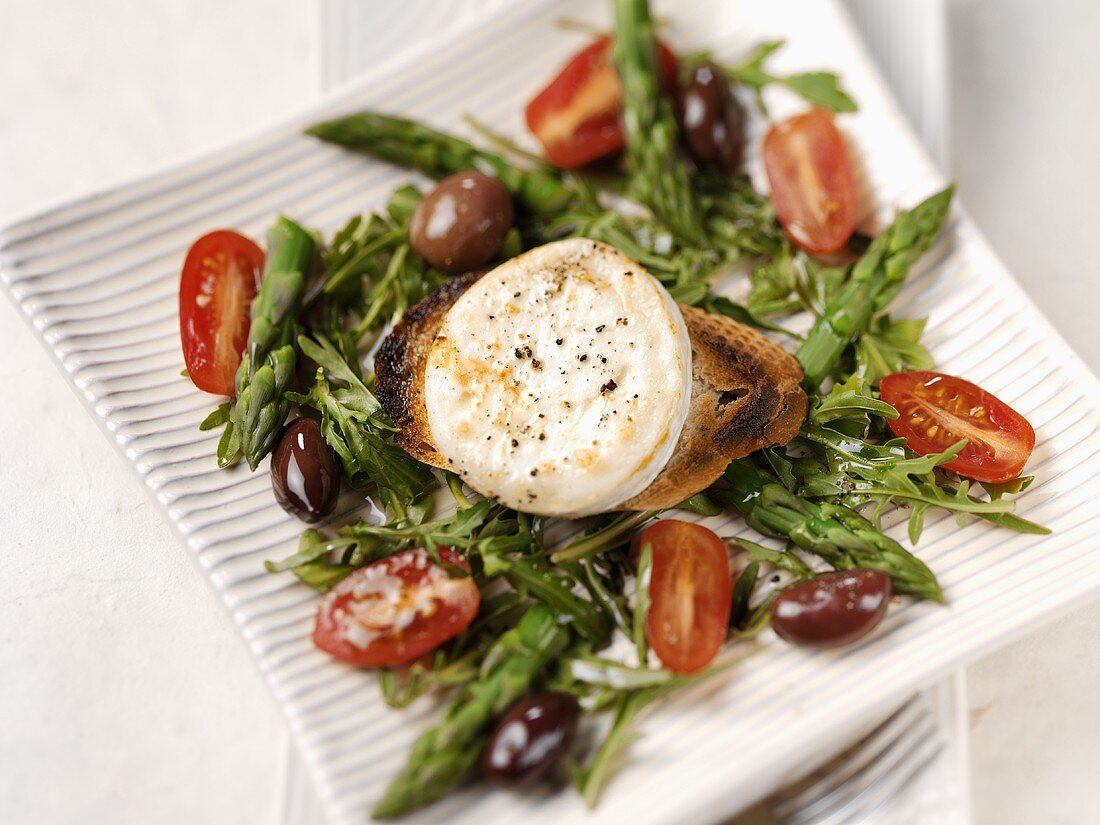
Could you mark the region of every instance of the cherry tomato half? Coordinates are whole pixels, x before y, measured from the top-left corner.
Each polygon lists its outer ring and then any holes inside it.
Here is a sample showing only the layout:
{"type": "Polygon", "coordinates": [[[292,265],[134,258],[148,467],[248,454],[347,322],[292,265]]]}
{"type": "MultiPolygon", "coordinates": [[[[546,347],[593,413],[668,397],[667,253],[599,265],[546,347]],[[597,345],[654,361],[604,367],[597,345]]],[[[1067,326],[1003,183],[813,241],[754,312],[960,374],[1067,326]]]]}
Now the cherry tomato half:
{"type": "Polygon", "coordinates": [[[179,295],[179,312],[182,349],[189,377],[199,390],[222,395],[234,395],[234,376],[241,362],[250,326],[250,305],[258,289],[264,261],[264,252],[249,239],[233,231],[219,230],[203,236],[193,244],[187,255],[181,275],[179,295]]]}
{"type": "Polygon", "coordinates": [[[929,371],[890,374],[880,381],[881,399],[896,408],[900,417],[887,423],[895,435],[905,437],[909,448],[919,455],[941,452],[964,438],[968,442],[957,457],[943,466],[961,475],[978,481],[1003,482],[1017,477],[1027,463],[1035,444],[1035,433],[1029,422],[1011,407],[981,388],[960,378],[929,371]]]}
{"type": "MultiPolygon", "coordinates": [[[[319,610],[313,635],[315,646],[342,661],[360,667],[389,667],[414,661],[460,633],[474,620],[480,604],[480,592],[471,577],[451,577],[446,569],[432,561],[426,550],[417,548],[404,551],[357,570],[339,583],[328,593],[319,610]]],[[[451,548],[440,548],[440,556],[447,563],[469,571],[468,563],[451,548]]]]}
{"type": "MultiPolygon", "coordinates": [[[[528,127],[543,146],[550,161],[559,168],[575,168],[622,149],[625,143],[621,122],[622,86],[614,66],[611,54],[612,37],[602,36],[576,54],[543,90],[528,103],[524,114],[528,127]]],[[[677,60],[674,53],[659,42],[657,63],[662,86],[669,95],[676,89],[677,60]]]]}
{"type": "Polygon", "coordinates": [[[763,140],[763,157],[778,218],[794,243],[807,251],[817,254],[836,252],[846,244],[855,229],[857,202],[851,164],[846,145],[829,111],[815,109],[772,126],[763,140]]]}
{"type": "Polygon", "coordinates": [[[732,588],[727,551],[723,542],[713,531],[698,525],[676,520],[661,520],[646,528],[640,536],[639,547],[652,546],[652,563],[649,590],[651,602],[646,624],[646,639],[664,666],[678,673],[693,673],[701,670],[712,662],[725,640],[731,604],[732,588]]]}

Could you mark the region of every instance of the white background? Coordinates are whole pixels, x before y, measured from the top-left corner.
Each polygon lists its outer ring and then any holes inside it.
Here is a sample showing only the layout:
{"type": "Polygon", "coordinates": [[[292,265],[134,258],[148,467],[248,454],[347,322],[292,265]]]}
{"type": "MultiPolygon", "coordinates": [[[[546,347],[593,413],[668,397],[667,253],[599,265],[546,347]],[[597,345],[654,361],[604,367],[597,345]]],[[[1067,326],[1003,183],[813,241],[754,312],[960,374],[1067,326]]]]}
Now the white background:
{"type": "MultiPolygon", "coordinates": [[[[255,823],[276,818],[283,746],[282,720],[225,617],[168,529],[6,301],[0,303],[0,386],[4,392],[0,474],[0,821],[35,823],[255,823]]],[[[136,176],[263,129],[307,104],[318,95],[318,13],[315,3],[289,0],[148,0],[144,3],[0,0],[0,221],[136,176]]],[[[1100,218],[1099,97],[1086,91],[1096,78],[1100,12],[1072,0],[950,0],[952,112],[951,169],[969,209],[1016,276],[1094,370],[1100,369],[1100,278],[1091,241],[1100,218]]],[[[1097,814],[1091,787],[1100,772],[1100,603],[976,664],[969,672],[976,818],[982,823],[1080,823],[1097,814]]]]}

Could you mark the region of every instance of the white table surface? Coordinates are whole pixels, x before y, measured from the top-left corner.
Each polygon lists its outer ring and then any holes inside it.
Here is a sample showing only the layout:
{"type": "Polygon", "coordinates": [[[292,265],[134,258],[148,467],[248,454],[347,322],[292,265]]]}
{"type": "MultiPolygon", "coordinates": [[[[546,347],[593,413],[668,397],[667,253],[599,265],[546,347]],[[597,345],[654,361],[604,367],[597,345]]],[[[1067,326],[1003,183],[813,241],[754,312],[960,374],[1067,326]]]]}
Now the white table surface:
{"type": "MultiPolygon", "coordinates": [[[[6,391],[0,459],[0,526],[4,527],[0,575],[0,821],[20,823],[268,823],[277,817],[284,744],[283,722],[229,622],[133,478],[80,406],[8,302],[0,300],[0,384],[6,391]]],[[[313,99],[319,92],[317,6],[301,0],[151,0],[143,2],[0,1],[0,221],[133,177],[264,128],[313,99]]],[[[1100,14],[1065,0],[1034,6],[1023,0],[954,0],[950,7],[955,133],[949,149],[965,201],[1008,264],[1094,369],[1100,368],[1100,340],[1093,333],[1100,304],[1100,278],[1088,239],[1100,216],[1100,166],[1093,139],[1100,126],[1100,103],[1078,80],[1094,75],[1100,14]]],[[[1100,603],[971,667],[974,805],[978,822],[1079,823],[1095,812],[1092,785],[1100,770],[1100,705],[1100,603]]]]}

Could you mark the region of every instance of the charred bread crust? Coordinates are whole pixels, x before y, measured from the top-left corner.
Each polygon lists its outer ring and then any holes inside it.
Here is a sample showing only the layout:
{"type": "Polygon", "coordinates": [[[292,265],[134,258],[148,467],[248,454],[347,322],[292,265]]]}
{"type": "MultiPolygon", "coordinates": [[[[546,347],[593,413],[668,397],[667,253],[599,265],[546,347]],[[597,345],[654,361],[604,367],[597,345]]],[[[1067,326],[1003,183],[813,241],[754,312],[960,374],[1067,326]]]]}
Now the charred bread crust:
{"type": "Polygon", "coordinates": [[[670,461],[646,490],[623,504],[621,510],[661,509],[671,507],[711,485],[732,461],[764,447],[787,444],[797,434],[806,415],[808,400],[800,385],[803,375],[798,360],[758,331],[723,316],[712,315],[696,307],[679,304],[691,340],[693,383],[689,413],[670,461]]]}
{"type": "Polygon", "coordinates": [[[438,287],[406,312],[381,345],[375,357],[375,393],[383,409],[399,429],[396,440],[410,455],[424,463],[446,469],[450,464],[437,450],[431,435],[423,394],[425,366],[430,348],[447,312],[462,294],[485,273],[471,272],[452,279],[438,287]]]}
{"type": "MultiPolygon", "coordinates": [[[[689,412],[670,461],[645,491],[621,505],[622,510],[668,509],[712,484],[722,473],[730,461],[765,447],[786,444],[796,435],[806,415],[808,400],[801,387],[802,371],[797,359],[759,332],[723,316],[712,315],[700,309],[679,304],[691,340],[693,381],[689,412]]],[[[449,468],[449,462],[438,452],[431,435],[423,394],[425,368],[429,350],[448,310],[483,273],[470,273],[446,282],[409,310],[380,347],[375,360],[375,392],[383,408],[398,427],[397,442],[416,459],[435,467],[449,468]]]]}

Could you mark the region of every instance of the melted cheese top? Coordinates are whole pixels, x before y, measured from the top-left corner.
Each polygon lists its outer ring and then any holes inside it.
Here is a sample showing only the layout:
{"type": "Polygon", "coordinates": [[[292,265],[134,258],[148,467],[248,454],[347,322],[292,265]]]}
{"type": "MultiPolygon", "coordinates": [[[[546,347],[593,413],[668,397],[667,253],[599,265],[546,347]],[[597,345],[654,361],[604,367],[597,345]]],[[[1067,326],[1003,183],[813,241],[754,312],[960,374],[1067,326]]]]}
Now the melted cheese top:
{"type": "Polygon", "coordinates": [[[545,245],[501,265],[470,287],[447,313],[428,354],[424,391],[429,426],[437,448],[472,489],[517,510],[544,515],[580,517],[610,510],[645,490],[668,461],[687,417],[691,386],[691,344],[680,311],[668,292],[643,268],[612,247],[586,239],[569,239],[545,245]]]}

